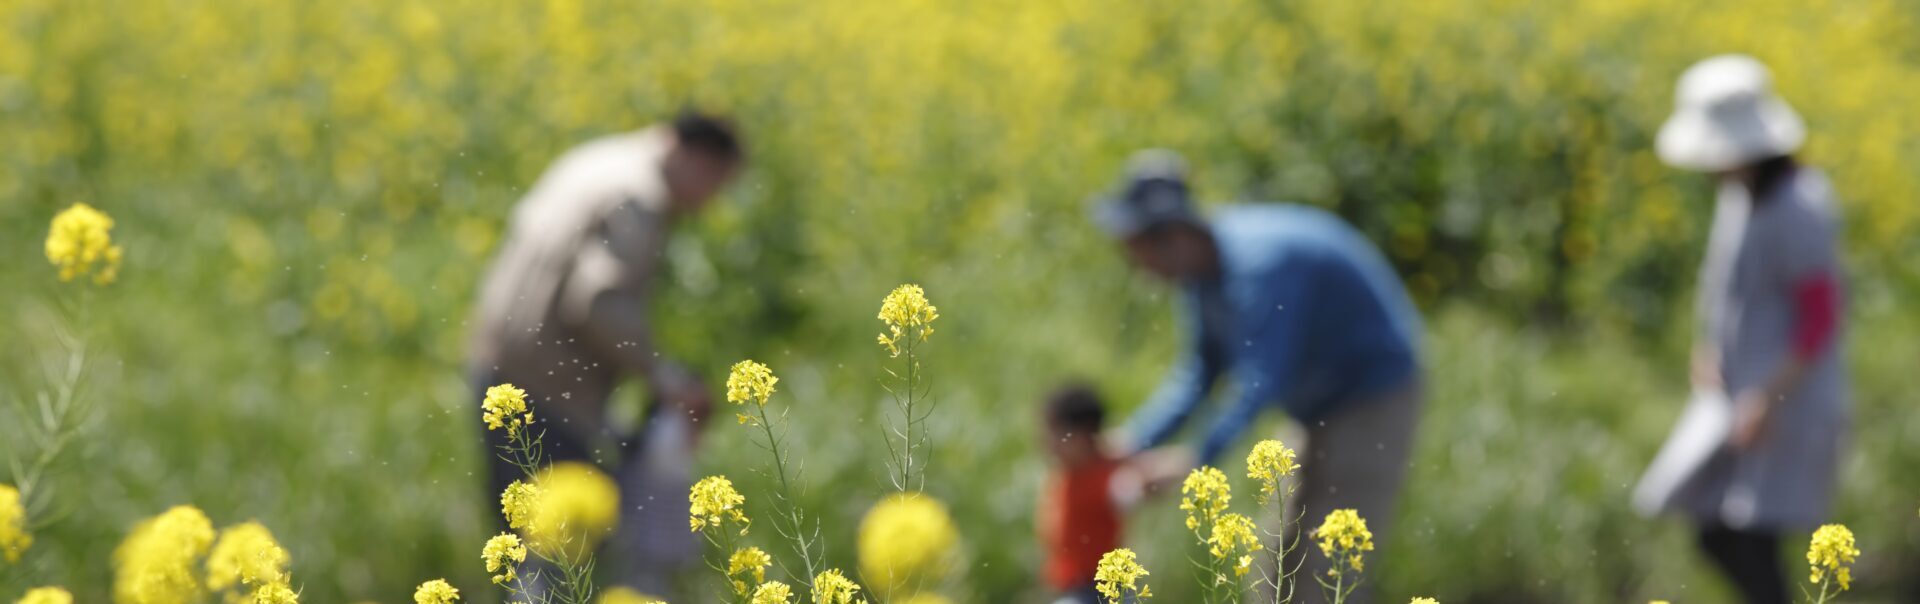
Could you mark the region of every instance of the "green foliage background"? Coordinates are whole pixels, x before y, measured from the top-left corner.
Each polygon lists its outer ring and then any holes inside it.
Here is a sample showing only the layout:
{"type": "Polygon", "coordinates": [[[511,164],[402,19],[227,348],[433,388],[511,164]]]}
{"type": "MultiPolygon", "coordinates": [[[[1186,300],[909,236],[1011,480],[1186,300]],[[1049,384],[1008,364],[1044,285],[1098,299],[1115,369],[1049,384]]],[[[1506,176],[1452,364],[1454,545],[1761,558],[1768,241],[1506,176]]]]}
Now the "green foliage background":
{"type": "MultiPolygon", "coordinates": [[[[401,600],[418,580],[443,575],[479,592],[478,552],[492,513],[476,475],[484,458],[460,364],[471,295],[511,204],[555,154],[589,137],[636,127],[692,103],[735,114],[752,140],[753,170],[717,209],[684,229],[672,247],[665,341],[717,383],[729,361],[753,356],[779,371],[835,564],[849,568],[854,521],[884,490],[878,411],[885,405],[872,310],[893,284],[920,281],[944,312],[930,359],[939,399],[932,492],[951,502],[966,534],[968,564],[951,592],[967,602],[1036,598],[1030,509],[1043,467],[1031,410],[1038,396],[1067,375],[1095,378],[1123,408],[1149,389],[1170,349],[1163,290],[1129,276],[1084,218],[1083,200],[1106,185],[1128,151],[1153,144],[1186,152],[1209,199],[1288,199],[1335,208],[1383,244],[1430,312],[1433,392],[1395,549],[1377,569],[1387,595],[1432,594],[1444,601],[1603,602],[1721,597],[1676,524],[1632,517],[1625,495],[1674,416],[1684,390],[1685,304],[1708,210],[1706,182],[1662,168],[1648,150],[1680,69],[1707,54],[1742,50],[1765,59],[1814,130],[1806,158],[1831,171],[1848,207],[1858,419],[1838,516],[1862,534],[1862,599],[1911,600],[1916,553],[1920,423],[1904,390],[1917,345],[1900,301],[1913,293],[1920,91],[1920,10],[1893,0],[1248,2],[766,1],[339,2],[15,0],[0,3],[0,236],[13,260],[0,265],[0,374],[18,395],[37,388],[57,313],[86,295],[99,419],[55,483],[64,517],[43,531],[27,565],[0,573],[0,586],[67,582],[87,601],[104,597],[111,549],[133,521],[183,501],[200,504],[222,525],[258,517],[289,545],[308,601],[401,600]],[[57,284],[38,254],[47,219],[76,200],[112,213],[130,259],[119,284],[87,294],[57,284]]],[[[1183,557],[1171,501],[1142,509],[1135,534],[1161,592],[1179,600],[1183,557]]],[[[742,477],[755,461],[744,433],[715,425],[701,468],[742,477]]]]}

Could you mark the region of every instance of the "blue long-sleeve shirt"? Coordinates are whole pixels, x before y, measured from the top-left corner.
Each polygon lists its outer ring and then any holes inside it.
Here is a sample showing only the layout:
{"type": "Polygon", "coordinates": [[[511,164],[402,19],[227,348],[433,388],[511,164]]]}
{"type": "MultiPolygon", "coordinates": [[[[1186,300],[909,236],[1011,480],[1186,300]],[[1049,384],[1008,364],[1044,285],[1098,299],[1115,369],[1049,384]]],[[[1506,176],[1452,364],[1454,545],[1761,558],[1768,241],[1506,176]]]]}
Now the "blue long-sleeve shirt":
{"type": "Polygon", "coordinates": [[[1420,318],[1391,266],[1373,245],[1339,218],[1318,208],[1292,204],[1247,204],[1218,210],[1210,224],[1221,262],[1219,277],[1183,285],[1175,313],[1185,339],[1179,358],[1159,388],[1132,417],[1127,430],[1141,446],[1157,446],[1168,441],[1209,396],[1223,374],[1232,382],[1231,394],[1206,432],[1199,454],[1203,463],[1212,463],[1268,405],[1279,405],[1298,421],[1311,422],[1349,403],[1405,384],[1417,375],[1420,318]]]}

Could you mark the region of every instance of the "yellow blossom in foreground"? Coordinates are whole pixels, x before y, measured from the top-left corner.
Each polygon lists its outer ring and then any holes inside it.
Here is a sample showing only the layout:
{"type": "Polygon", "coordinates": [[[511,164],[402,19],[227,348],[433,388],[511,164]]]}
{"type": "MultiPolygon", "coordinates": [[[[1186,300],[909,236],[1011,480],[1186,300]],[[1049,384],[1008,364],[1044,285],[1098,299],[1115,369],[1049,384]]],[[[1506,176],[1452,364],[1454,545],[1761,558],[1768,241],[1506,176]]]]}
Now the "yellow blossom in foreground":
{"type": "Polygon", "coordinates": [[[912,595],[900,600],[893,600],[897,604],[953,604],[951,599],[937,593],[929,592],[920,592],[912,595]]]}
{"type": "Polygon", "coordinates": [[[414,604],[451,604],[459,600],[459,591],[443,579],[435,579],[420,584],[414,594],[414,604]]]}
{"type": "Polygon", "coordinates": [[[765,581],[765,571],[772,563],[770,556],[758,547],[749,546],[735,551],[729,559],[727,574],[732,580],[733,587],[737,595],[747,596],[751,587],[765,581]]]}
{"type": "Polygon", "coordinates": [[[750,600],[751,604],[789,604],[792,600],[792,592],[790,586],[777,580],[760,584],[754,591],[750,600]]]}
{"type": "Polygon", "coordinates": [[[1649,604],[1670,604],[1667,600],[1654,600],[1649,602],[1649,604]]]}
{"type": "Polygon", "coordinates": [[[526,560],[527,550],[518,536],[510,533],[501,533],[489,539],[483,547],[482,556],[487,572],[492,575],[492,581],[497,584],[505,584],[515,579],[517,566],[526,560]]]}
{"type": "Polygon", "coordinates": [[[1850,566],[1861,552],[1856,548],[1854,535],[1845,525],[1829,524],[1819,527],[1814,533],[1807,552],[1807,559],[1810,566],[1810,583],[1821,584],[1828,580],[1834,581],[1842,591],[1849,589],[1851,579],[1850,566]]]}
{"type": "Polygon", "coordinates": [[[216,535],[210,521],[198,508],[182,504],[139,524],[114,552],[115,571],[114,600],[121,604],[185,604],[199,600],[201,588],[195,572],[200,558],[207,552],[216,535]]]}
{"type": "Polygon", "coordinates": [[[7,562],[17,562],[23,554],[32,544],[32,535],[27,531],[25,510],[17,489],[10,485],[0,484],[0,558],[4,558],[7,562]]]}
{"type": "Polygon", "coordinates": [[[1119,603],[1127,592],[1133,592],[1140,599],[1151,597],[1150,588],[1141,580],[1149,574],[1138,562],[1134,552],[1126,548],[1119,548],[1103,555],[1097,565],[1095,581],[1097,589],[1108,603],[1119,603]]]}
{"type": "Polygon", "coordinates": [[[597,604],[664,604],[664,600],[644,594],[627,587],[615,587],[601,592],[600,596],[596,599],[597,604]]]}
{"type": "Polygon", "coordinates": [[[953,550],[958,545],[959,534],[946,506],[931,496],[914,492],[890,495],[870,509],[860,523],[857,544],[860,571],[872,592],[885,600],[909,594],[942,581],[953,563],[953,550]]]}
{"type": "Polygon", "coordinates": [[[1423,597],[1414,597],[1410,602],[1410,604],[1439,604],[1436,599],[1423,597]]]}
{"type": "Polygon", "coordinates": [[[529,526],[533,518],[539,495],[538,489],[533,484],[516,480],[502,492],[501,499],[502,512],[510,528],[521,529],[529,526]]]}
{"type": "Polygon", "coordinates": [[[1260,489],[1256,496],[1259,503],[1264,505],[1272,501],[1275,496],[1280,494],[1280,486],[1283,479],[1293,474],[1299,467],[1295,461],[1296,453],[1278,440],[1268,439],[1256,443],[1247,459],[1248,477],[1260,481],[1260,489]]]}
{"type": "Polygon", "coordinates": [[[524,533],[531,548],[550,557],[565,555],[576,561],[593,552],[599,543],[612,529],[617,521],[619,510],[619,490],[613,480],[592,464],[571,461],[556,464],[544,470],[535,479],[536,498],[532,515],[524,533]]]}
{"type": "Polygon", "coordinates": [[[207,586],[214,590],[222,590],[243,585],[255,587],[286,582],[286,568],[289,563],[288,553],[280,546],[266,527],[257,522],[249,521],[222,530],[207,559],[207,586]]]}
{"type": "Polygon", "coordinates": [[[852,604],[859,603],[864,604],[865,599],[856,599],[860,587],[852,581],[847,578],[838,569],[829,569],[818,574],[814,579],[812,587],[812,601],[816,604],[852,604]]]}
{"type": "Polygon", "coordinates": [[[1364,571],[1363,553],[1375,549],[1366,522],[1354,509],[1339,509],[1329,513],[1323,522],[1313,533],[1323,554],[1335,563],[1329,571],[1329,575],[1339,575],[1343,565],[1357,572],[1364,571]]]}
{"type": "Polygon", "coordinates": [[[1207,542],[1209,553],[1214,559],[1233,562],[1235,577],[1245,577],[1253,561],[1252,553],[1260,548],[1260,542],[1255,530],[1255,523],[1246,516],[1236,513],[1226,513],[1216,519],[1207,542]]]}
{"type": "Polygon", "coordinates": [[[482,402],[483,418],[489,430],[505,428],[509,435],[515,434],[521,427],[532,423],[533,418],[526,401],[526,392],[507,383],[489,387],[482,402]]]}
{"type": "Polygon", "coordinates": [[[17,600],[15,604],[72,604],[74,598],[68,591],[60,587],[39,587],[26,592],[21,599],[17,600]]]}
{"type": "Polygon", "coordinates": [[[96,284],[107,284],[115,280],[122,255],[121,248],[112,244],[110,233],[114,221],[105,214],[84,203],[77,203],[53,217],[45,245],[45,253],[48,260],[59,269],[59,280],[66,281],[91,274],[96,284]]]}
{"type": "Polygon", "coordinates": [[[746,534],[750,521],[743,513],[744,497],[733,486],[730,480],[723,476],[709,476],[696,483],[690,490],[689,500],[690,530],[699,531],[705,528],[720,528],[724,522],[730,520],[741,525],[741,534],[746,534]]]}
{"type": "Polygon", "coordinates": [[[298,595],[290,586],[283,582],[278,582],[261,586],[254,591],[250,600],[250,604],[298,604],[298,595]]]}
{"type": "Polygon", "coordinates": [[[1231,499],[1230,487],[1224,473],[1209,466],[1203,466],[1192,471],[1182,484],[1182,499],[1179,509],[1186,512],[1186,526],[1197,535],[1227,509],[1231,499]]]}
{"type": "Polygon", "coordinates": [[[930,324],[938,318],[937,308],[929,302],[920,286],[906,283],[896,288],[885,297],[878,318],[887,325],[889,331],[878,336],[878,343],[883,346],[895,357],[899,354],[899,345],[910,337],[916,337],[923,341],[935,331],[930,324]]]}
{"type": "Polygon", "coordinates": [[[727,401],[736,404],[751,402],[764,406],[775,391],[775,386],[779,380],[766,365],[750,360],[742,360],[733,365],[726,383],[727,401]]]}

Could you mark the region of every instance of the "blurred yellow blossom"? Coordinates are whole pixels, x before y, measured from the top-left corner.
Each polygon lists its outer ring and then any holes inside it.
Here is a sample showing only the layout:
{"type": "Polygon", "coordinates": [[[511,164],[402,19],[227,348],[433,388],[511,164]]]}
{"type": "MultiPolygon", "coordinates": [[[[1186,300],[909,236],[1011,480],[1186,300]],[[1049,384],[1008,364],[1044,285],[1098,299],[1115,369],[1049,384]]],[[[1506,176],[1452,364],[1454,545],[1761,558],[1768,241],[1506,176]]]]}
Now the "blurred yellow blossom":
{"type": "Polygon", "coordinates": [[[532,549],[549,557],[563,556],[577,561],[592,553],[602,539],[611,531],[618,519],[619,491],[612,479],[592,464],[574,461],[557,463],[544,470],[535,478],[535,490],[538,494],[530,521],[524,532],[532,549]]]}
{"type": "Polygon", "coordinates": [[[435,579],[420,584],[416,590],[413,597],[415,604],[451,604],[459,600],[459,590],[453,587],[443,579],[435,579]]]}
{"type": "Polygon", "coordinates": [[[14,604],[72,604],[74,599],[68,591],[60,587],[40,587],[29,590],[14,604]]]}
{"type": "Polygon", "coordinates": [[[1820,527],[1815,531],[1810,542],[1806,558],[1810,566],[1810,582],[1822,585],[1824,594],[1825,582],[1832,581],[1843,591],[1849,589],[1851,580],[1850,567],[1861,552],[1856,548],[1854,534],[1846,526],[1838,524],[1828,524],[1820,527]]]}
{"type": "Polygon", "coordinates": [[[1246,576],[1253,561],[1252,553],[1260,549],[1260,542],[1256,532],[1254,522],[1244,515],[1236,513],[1224,513],[1216,519],[1207,542],[1209,554],[1216,560],[1232,562],[1236,578],[1246,576]]]}
{"type": "Polygon", "coordinates": [[[1097,589],[1108,603],[1117,604],[1123,601],[1126,595],[1130,592],[1136,597],[1142,599],[1151,597],[1150,589],[1142,579],[1150,574],[1138,563],[1135,553],[1127,548],[1120,548],[1104,554],[1097,564],[1095,580],[1097,589]]]}
{"type": "Polygon", "coordinates": [[[539,494],[537,487],[527,482],[515,480],[502,492],[500,500],[503,516],[507,521],[510,528],[519,529],[528,527],[533,519],[539,494]]]}
{"type": "Polygon", "coordinates": [[[602,592],[595,602],[599,604],[664,604],[664,600],[644,594],[627,587],[613,587],[602,592]]]}
{"type": "Polygon", "coordinates": [[[1416,597],[1411,600],[1409,604],[1439,604],[1436,599],[1424,597],[1416,597]]]}
{"type": "Polygon", "coordinates": [[[741,534],[746,534],[750,522],[743,512],[745,497],[735,490],[730,480],[723,476],[704,477],[691,488],[689,498],[690,530],[699,531],[705,528],[720,528],[725,521],[732,521],[741,525],[741,534]]]}
{"type": "Polygon", "coordinates": [[[59,277],[63,282],[91,274],[97,284],[111,283],[116,277],[122,254],[121,247],[112,244],[110,232],[114,221],[105,214],[84,203],[76,203],[54,217],[45,244],[45,253],[48,260],[59,269],[59,277]]]}
{"type": "Polygon", "coordinates": [[[900,352],[898,346],[908,337],[924,340],[934,332],[931,323],[938,318],[937,308],[929,302],[920,286],[912,284],[906,284],[897,287],[885,297],[878,318],[888,326],[888,332],[878,336],[878,342],[896,357],[900,352]]]}
{"type": "Polygon", "coordinates": [[[27,521],[24,506],[17,489],[10,485],[0,483],[0,556],[8,562],[17,562],[26,550],[31,546],[33,539],[27,528],[27,521]]]}
{"type": "Polygon", "coordinates": [[[531,424],[533,419],[525,398],[526,392],[509,384],[500,384],[488,388],[482,404],[483,418],[490,430],[505,428],[510,435],[517,433],[520,427],[531,424]]]}
{"type": "Polygon", "coordinates": [[[1260,481],[1260,489],[1256,496],[1259,503],[1264,505],[1272,501],[1276,495],[1280,495],[1280,485],[1284,478],[1293,474],[1300,467],[1295,463],[1296,453],[1277,440],[1267,439],[1256,443],[1247,459],[1248,477],[1260,481]]]}
{"type": "Polygon", "coordinates": [[[287,578],[285,574],[289,559],[288,553],[278,543],[266,527],[257,522],[250,521],[222,529],[207,559],[207,586],[214,591],[243,586],[257,587],[285,582],[287,578]]]}
{"type": "Polygon", "coordinates": [[[892,494],[874,505],[860,522],[857,544],[860,571],[872,592],[886,600],[913,593],[944,580],[954,562],[954,550],[958,543],[959,533],[946,506],[933,497],[917,492],[892,494]]]}
{"type": "Polygon", "coordinates": [[[761,584],[755,589],[750,600],[751,604],[789,604],[792,600],[792,590],[787,584],[777,581],[770,581],[761,584]]]}
{"type": "Polygon", "coordinates": [[[751,587],[759,584],[765,581],[765,571],[772,563],[771,558],[766,552],[757,547],[749,546],[735,551],[729,558],[727,574],[732,581],[733,587],[737,595],[747,596],[751,587]]]}
{"type": "Polygon", "coordinates": [[[817,604],[864,604],[866,600],[857,598],[860,587],[846,577],[837,569],[829,569],[816,575],[812,584],[812,603],[817,604]]]}
{"type": "Polygon", "coordinates": [[[1330,512],[1313,534],[1323,554],[1335,563],[1329,573],[1335,575],[1343,573],[1342,567],[1358,572],[1364,571],[1363,553],[1375,549],[1365,520],[1352,509],[1340,509],[1330,512]]]}
{"type": "Polygon", "coordinates": [[[1230,486],[1224,473],[1210,466],[1203,466],[1190,472],[1182,483],[1182,498],[1179,509],[1186,512],[1186,527],[1203,538],[1201,531],[1208,529],[1216,518],[1226,510],[1231,500],[1230,486]]]}
{"type": "Polygon", "coordinates": [[[140,523],[116,549],[113,555],[115,566],[114,599],[117,604],[185,604],[196,601],[200,596],[202,587],[196,576],[196,567],[214,540],[215,533],[210,521],[199,509],[181,504],[140,523]]]}
{"type": "Polygon", "coordinates": [[[497,584],[506,584],[515,579],[517,566],[526,560],[527,550],[519,537],[511,533],[501,533],[489,539],[483,547],[482,556],[486,570],[490,574],[493,582],[497,584]]]}

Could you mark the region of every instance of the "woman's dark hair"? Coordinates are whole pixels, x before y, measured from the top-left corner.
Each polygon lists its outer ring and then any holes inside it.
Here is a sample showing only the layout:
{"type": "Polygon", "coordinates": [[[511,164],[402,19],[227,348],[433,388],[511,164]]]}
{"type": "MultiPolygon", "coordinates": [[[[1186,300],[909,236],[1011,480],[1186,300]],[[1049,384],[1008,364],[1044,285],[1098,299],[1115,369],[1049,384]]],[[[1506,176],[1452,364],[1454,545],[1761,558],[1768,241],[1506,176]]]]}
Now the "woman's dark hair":
{"type": "Polygon", "coordinates": [[[683,112],[673,120],[672,125],[678,145],[727,160],[738,161],[743,159],[744,152],[734,128],[725,118],[690,110],[683,112]]]}
{"type": "Polygon", "coordinates": [[[1103,426],[1105,418],[1104,404],[1092,387],[1081,383],[1071,383],[1056,390],[1047,398],[1046,409],[1046,416],[1049,422],[1055,426],[1073,431],[1091,434],[1099,432],[1103,426]]]}
{"type": "Polygon", "coordinates": [[[1759,161],[1753,165],[1749,183],[1750,192],[1754,203],[1762,203],[1771,198],[1776,190],[1788,181],[1798,166],[1796,160],[1790,155],[1781,155],[1759,161]]]}

